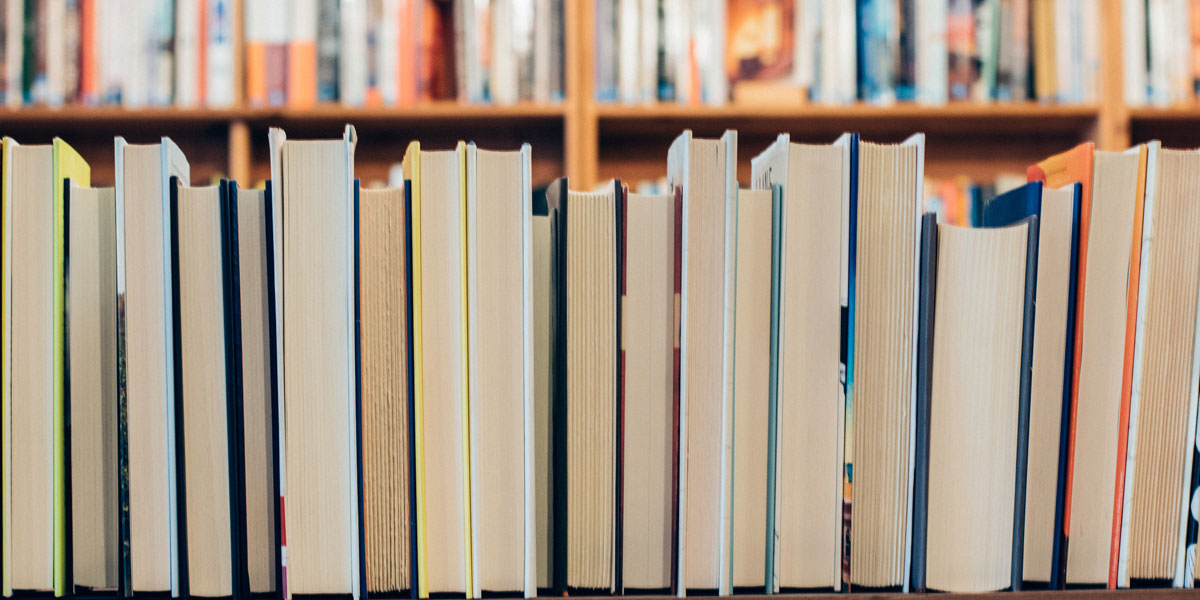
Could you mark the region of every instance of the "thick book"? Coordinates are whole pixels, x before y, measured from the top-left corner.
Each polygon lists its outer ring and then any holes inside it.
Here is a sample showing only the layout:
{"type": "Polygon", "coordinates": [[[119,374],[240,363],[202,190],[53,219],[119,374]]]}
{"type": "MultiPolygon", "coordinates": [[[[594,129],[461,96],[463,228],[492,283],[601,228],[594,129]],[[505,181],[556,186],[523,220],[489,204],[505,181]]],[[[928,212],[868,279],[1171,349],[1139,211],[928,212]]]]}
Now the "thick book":
{"type": "Polygon", "coordinates": [[[424,598],[437,593],[470,594],[473,588],[469,427],[469,371],[467,311],[468,307],[466,236],[466,144],[460,143],[452,150],[428,151],[413,141],[405,153],[404,165],[405,179],[411,182],[412,212],[411,259],[413,263],[412,301],[413,305],[414,416],[417,534],[418,596],[424,598]]]}
{"type": "Polygon", "coordinates": [[[768,492],[773,450],[770,445],[771,388],[772,263],[774,189],[739,190],[737,202],[737,229],[733,247],[735,287],[734,304],[734,352],[737,359],[734,364],[733,399],[733,472],[735,480],[731,502],[730,554],[732,565],[732,585],[735,590],[765,592],[769,583],[768,538],[769,509],[772,505],[768,492]]]}
{"type": "Polygon", "coordinates": [[[1081,187],[1078,183],[1055,189],[1046,188],[1039,182],[1032,182],[989,200],[983,209],[983,225],[990,227],[1010,225],[1030,216],[1039,217],[1038,272],[1033,354],[1033,377],[1030,395],[1029,450],[1024,543],[1023,581],[1058,589],[1061,581],[1060,572],[1067,444],[1074,352],[1075,300],[1081,187]]]}
{"type": "Polygon", "coordinates": [[[774,420],[777,442],[771,447],[776,464],[769,472],[774,484],[767,501],[775,504],[773,525],[768,539],[775,581],[772,592],[791,589],[840,589],[843,486],[842,476],[845,435],[845,403],[840,401],[839,356],[842,316],[843,215],[851,185],[849,151],[844,143],[819,145],[794,143],[786,133],[752,161],[752,185],[760,189],[780,188],[779,215],[773,227],[778,231],[777,277],[772,281],[778,288],[775,334],[778,351],[771,356],[776,363],[776,379],[770,391],[778,398],[774,420]]]}
{"type": "Polygon", "coordinates": [[[1183,588],[1186,578],[1186,527],[1191,504],[1192,449],[1195,443],[1196,400],[1200,369],[1197,356],[1197,302],[1200,297],[1200,255],[1194,243],[1200,233],[1200,214],[1189,199],[1195,197],[1200,155],[1193,151],[1160,149],[1151,142],[1145,185],[1145,204],[1142,224],[1135,349],[1133,354],[1132,379],[1119,560],[1115,585],[1122,586],[1159,583],[1183,588]]]}
{"type": "Polygon", "coordinates": [[[355,333],[355,208],[354,151],[357,140],[353,127],[347,127],[341,140],[289,141],[281,129],[270,130],[272,208],[281,226],[274,234],[277,287],[283,290],[275,299],[286,307],[277,332],[284,341],[276,346],[282,375],[277,392],[284,418],[279,437],[280,465],[281,526],[286,532],[282,553],[286,558],[283,586],[289,595],[359,596],[361,592],[361,530],[359,454],[357,351],[355,333]]]}
{"type": "Polygon", "coordinates": [[[737,132],[729,130],[719,139],[696,139],[688,129],[673,142],[668,154],[668,185],[682,191],[682,232],[679,240],[682,250],[680,403],[679,502],[680,519],[678,534],[680,551],[678,586],[681,594],[688,590],[731,593],[729,548],[732,456],[733,330],[733,242],[735,231],[737,132]]]}
{"type": "Polygon", "coordinates": [[[619,289],[624,189],[619,181],[611,181],[595,192],[570,191],[566,178],[552,183],[546,195],[551,227],[551,375],[553,483],[553,584],[557,592],[574,591],[612,593],[618,585],[621,523],[619,488],[622,473],[618,450],[620,430],[620,316],[619,289]]]}
{"type": "Polygon", "coordinates": [[[65,188],[66,287],[67,374],[65,406],[70,467],[69,478],[68,551],[71,565],[67,587],[72,593],[89,595],[116,594],[119,588],[120,544],[119,528],[117,416],[117,319],[115,219],[114,189],[110,188],[88,188],[72,184],[65,188]]]}
{"type": "Polygon", "coordinates": [[[194,597],[220,597],[243,598],[247,592],[243,492],[241,353],[236,241],[236,208],[230,194],[231,182],[223,181],[216,186],[196,187],[181,186],[177,178],[171,178],[169,213],[172,244],[172,316],[176,330],[173,367],[177,384],[173,401],[176,405],[180,544],[180,593],[194,597]]]}
{"type": "Polygon", "coordinates": [[[531,147],[527,144],[514,151],[481,150],[472,143],[466,147],[466,219],[469,379],[470,419],[471,535],[473,598],[491,592],[536,596],[534,518],[537,502],[534,490],[534,456],[532,254],[531,147]]]}
{"type": "Polygon", "coordinates": [[[238,295],[239,310],[237,320],[240,336],[242,431],[244,445],[242,450],[245,551],[249,593],[255,597],[281,598],[280,507],[278,490],[279,430],[276,330],[278,326],[274,287],[275,279],[272,211],[269,181],[266,189],[240,189],[231,182],[227,187],[231,204],[236,203],[237,286],[232,288],[238,295]]]}
{"type": "Polygon", "coordinates": [[[918,301],[919,226],[924,167],[924,135],[917,134],[894,146],[864,142],[849,133],[836,142],[848,151],[849,195],[844,209],[842,278],[843,308],[842,356],[845,411],[845,488],[843,506],[843,578],[846,585],[873,588],[908,588],[910,572],[911,528],[915,432],[916,356],[918,301]]]}
{"type": "Polygon", "coordinates": [[[972,229],[936,224],[926,217],[923,227],[937,227],[937,234],[923,232],[924,247],[922,319],[925,330],[920,335],[918,363],[926,370],[919,375],[921,426],[928,429],[917,436],[927,446],[917,451],[927,462],[923,475],[925,507],[920,507],[925,533],[916,535],[916,564],[925,563],[924,584],[930,589],[953,592],[979,592],[1021,588],[1029,407],[1038,249],[1037,216],[1030,216],[1010,226],[972,229]]]}
{"type": "Polygon", "coordinates": [[[168,137],[155,144],[128,144],[119,136],[115,141],[117,248],[117,287],[119,310],[118,354],[122,356],[118,381],[122,382],[127,405],[119,431],[125,431],[124,447],[127,457],[127,500],[122,499],[123,530],[129,539],[127,591],[179,595],[179,548],[177,517],[177,478],[175,405],[174,338],[176,332],[169,309],[172,304],[169,197],[171,176],[178,178],[181,184],[189,185],[190,169],[186,157],[168,137]]]}
{"type": "Polygon", "coordinates": [[[68,496],[66,414],[66,240],[65,191],[70,184],[90,186],[90,167],[69,144],[58,138],[45,145],[21,145],[5,137],[3,162],[5,230],[4,287],[6,349],[3,417],[4,493],[3,498],[4,590],[9,596],[14,592],[53,592],[56,597],[67,593],[67,526],[68,496]]]}
{"type": "Polygon", "coordinates": [[[622,253],[626,258],[621,276],[622,391],[624,417],[621,442],[622,466],[622,592],[645,591],[671,593],[676,553],[674,530],[676,503],[674,480],[677,442],[676,409],[677,349],[675,267],[675,198],[671,195],[627,193],[623,209],[624,229],[622,253]]]}
{"type": "Polygon", "coordinates": [[[411,342],[408,333],[408,308],[411,289],[408,274],[410,259],[407,225],[410,214],[404,188],[360,189],[358,212],[360,370],[361,384],[362,471],[364,536],[364,565],[367,573],[366,594],[373,597],[412,595],[415,562],[411,552],[414,533],[412,526],[412,435],[410,379],[411,342]]]}

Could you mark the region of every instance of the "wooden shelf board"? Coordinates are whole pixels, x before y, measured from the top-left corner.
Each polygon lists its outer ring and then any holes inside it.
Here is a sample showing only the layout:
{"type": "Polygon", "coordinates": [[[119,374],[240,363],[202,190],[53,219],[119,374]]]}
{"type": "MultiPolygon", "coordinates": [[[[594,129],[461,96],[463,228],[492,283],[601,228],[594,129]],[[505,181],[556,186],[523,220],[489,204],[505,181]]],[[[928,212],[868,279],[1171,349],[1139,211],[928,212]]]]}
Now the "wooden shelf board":
{"type": "MultiPolygon", "coordinates": [[[[716,597],[708,597],[715,600],[845,600],[849,598],[855,600],[907,600],[924,597],[940,600],[999,600],[1019,598],[1034,600],[1178,600],[1200,598],[1200,592],[1194,589],[1172,589],[1154,588],[1150,589],[1122,589],[1118,590],[1096,589],[1079,589],[1062,591],[1036,590],[1012,592],[954,593],[910,594],[879,592],[830,593],[800,594],[785,593],[774,595],[753,594],[716,597]]],[[[673,596],[629,596],[607,596],[597,597],[571,596],[569,600],[611,600],[615,598],[627,600],[675,600],[673,596]]]]}
{"type": "Polygon", "coordinates": [[[1130,119],[1134,121],[1200,121],[1200,104],[1189,103],[1162,107],[1130,107],[1129,112],[1130,119]]]}
{"type": "Polygon", "coordinates": [[[671,118],[708,119],[811,119],[816,120],[833,118],[874,119],[880,120],[921,118],[936,119],[988,118],[993,119],[1093,119],[1099,114],[1099,107],[1091,104],[1071,105],[1043,104],[1032,102],[1006,102],[986,103],[962,102],[937,106],[908,103],[885,105],[855,104],[851,105],[801,104],[730,104],[722,106],[694,106],[671,103],[639,104],[635,105],[596,103],[596,114],[601,120],[671,118]]]}
{"type": "Polygon", "coordinates": [[[84,106],[0,108],[0,127],[9,124],[144,123],[155,126],[191,122],[227,122],[236,120],[259,121],[321,122],[335,120],[372,121],[456,120],[463,119],[478,121],[501,120],[561,120],[566,113],[565,103],[543,104],[523,103],[510,105],[469,104],[452,101],[439,101],[408,106],[384,107],[352,107],[330,104],[303,109],[287,107],[249,107],[222,109],[204,108],[156,107],[130,108],[115,106],[84,106]]]}

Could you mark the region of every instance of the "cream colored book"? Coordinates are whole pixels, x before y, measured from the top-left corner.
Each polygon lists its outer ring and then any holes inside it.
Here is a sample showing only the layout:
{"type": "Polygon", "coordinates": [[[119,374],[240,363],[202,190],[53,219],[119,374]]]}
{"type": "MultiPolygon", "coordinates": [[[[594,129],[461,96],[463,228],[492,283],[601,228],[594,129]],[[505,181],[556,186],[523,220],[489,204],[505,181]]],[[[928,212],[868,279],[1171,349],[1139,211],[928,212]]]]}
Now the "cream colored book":
{"type": "Polygon", "coordinates": [[[190,169],[186,157],[168,137],[155,144],[128,144],[119,136],[115,141],[115,190],[117,239],[117,286],[119,301],[124,303],[123,343],[124,371],[127,423],[129,534],[129,575],[132,592],[179,592],[179,570],[175,424],[174,329],[171,313],[172,302],[169,215],[169,182],[174,176],[181,185],[190,185],[190,169]]]}
{"type": "Polygon", "coordinates": [[[849,199],[850,160],[845,147],[832,144],[816,145],[792,143],[788,134],[781,134],[773,145],[752,160],[752,183],[758,189],[781,188],[779,235],[778,359],[776,425],[774,513],[773,544],[773,593],[782,588],[841,588],[841,571],[843,447],[845,436],[844,403],[840,401],[839,362],[841,307],[840,271],[843,243],[841,206],[849,199]]]}
{"type": "Polygon", "coordinates": [[[534,442],[532,329],[531,148],[527,145],[515,151],[488,151],[469,144],[466,149],[466,221],[467,273],[470,430],[472,593],[476,598],[487,592],[519,593],[531,598],[537,594],[534,578],[534,442]]]}
{"type": "Polygon", "coordinates": [[[694,589],[731,594],[729,547],[732,455],[733,335],[733,242],[735,227],[737,133],[731,129],[720,140],[695,138],[686,130],[672,143],[667,160],[669,186],[682,189],[682,257],[680,402],[679,511],[678,543],[680,551],[678,578],[680,592],[694,589]]]}
{"type": "Polygon", "coordinates": [[[282,129],[270,130],[273,222],[278,224],[275,246],[277,301],[281,302],[278,351],[282,375],[279,396],[282,426],[279,436],[282,504],[286,541],[286,580],[283,584],[290,594],[360,594],[359,557],[361,523],[358,483],[354,306],[354,152],[357,139],[353,127],[347,126],[341,140],[288,141],[282,129]]]}
{"type": "Polygon", "coordinates": [[[120,556],[119,535],[117,396],[117,355],[116,235],[114,190],[110,188],[89,188],[71,185],[67,199],[68,224],[67,320],[71,459],[71,497],[73,585],[91,590],[112,591],[117,589],[120,556]]]}

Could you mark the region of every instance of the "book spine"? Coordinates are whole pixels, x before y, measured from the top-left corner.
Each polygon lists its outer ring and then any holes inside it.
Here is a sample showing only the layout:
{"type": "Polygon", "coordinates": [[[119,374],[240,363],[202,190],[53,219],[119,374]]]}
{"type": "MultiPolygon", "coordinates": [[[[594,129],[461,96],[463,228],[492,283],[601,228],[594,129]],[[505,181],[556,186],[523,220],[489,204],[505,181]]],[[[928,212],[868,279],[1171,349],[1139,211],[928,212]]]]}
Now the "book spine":
{"type": "Polygon", "coordinates": [[[628,300],[627,273],[628,190],[619,180],[615,180],[615,220],[616,226],[614,250],[616,255],[618,301],[616,305],[616,347],[618,351],[616,359],[617,386],[616,417],[616,473],[614,563],[613,593],[623,593],[623,539],[624,533],[625,451],[626,355],[622,316],[624,304],[628,300]]]}
{"type": "Polygon", "coordinates": [[[673,284],[675,329],[672,336],[673,342],[672,368],[673,376],[672,394],[671,499],[671,552],[670,557],[671,589],[673,594],[684,595],[684,582],[679,578],[680,569],[675,567],[682,561],[679,533],[681,525],[680,482],[680,457],[681,439],[680,432],[681,410],[681,378],[682,268],[683,203],[681,187],[676,186],[672,191],[674,199],[674,268],[673,284]]]}
{"type": "Polygon", "coordinates": [[[284,89],[288,105],[299,108],[306,108],[314,105],[317,98],[317,0],[294,0],[290,5],[289,17],[290,23],[286,61],[286,71],[280,70],[287,73],[285,81],[272,80],[274,87],[284,89]]]}
{"type": "Polygon", "coordinates": [[[924,592],[926,588],[925,578],[926,572],[929,475],[930,411],[932,372],[938,253],[938,228],[936,214],[924,213],[921,224],[920,295],[918,308],[916,430],[913,513],[912,518],[913,537],[910,581],[913,592],[924,592]]]}
{"type": "Polygon", "coordinates": [[[843,439],[844,447],[843,456],[847,457],[843,471],[842,556],[842,583],[846,585],[847,592],[851,590],[851,556],[853,465],[849,458],[853,456],[853,402],[854,374],[856,269],[857,253],[858,134],[851,134],[846,152],[848,168],[849,192],[844,214],[848,215],[844,231],[846,261],[842,275],[843,292],[840,354],[841,400],[844,405],[845,418],[843,439]]]}
{"type": "Polygon", "coordinates": [[[1016,480],[1014,486],[1014,507],[1010,587],[1012,591],[1020,591],[1023,583],[1025,517],[1030,416],[1035,306],[1039,241],[1039,220],[1036,215],[1028,217],[1028,238],[1026,256],[1026,274],[1023,316],[1020,384],[1018,418],[1018,436],[1016,450],[1016,480]]]}
{"type": "Polygon", "coordinates": [[[206,0],[207,14],[205,21],[204,70],[200,76],[206,80],[202,87],[201,102],[210,107],[227,107],[236,104],[234,75],[233,0],[206,0]]]}
{"type": "Polygon", "coordinates": [[[338,100],[338,89],[339,75],[338,52],[340,44],[340,26],[338,0],[319,0],[317,32],[316,102],[334,102],[338,100]]]}

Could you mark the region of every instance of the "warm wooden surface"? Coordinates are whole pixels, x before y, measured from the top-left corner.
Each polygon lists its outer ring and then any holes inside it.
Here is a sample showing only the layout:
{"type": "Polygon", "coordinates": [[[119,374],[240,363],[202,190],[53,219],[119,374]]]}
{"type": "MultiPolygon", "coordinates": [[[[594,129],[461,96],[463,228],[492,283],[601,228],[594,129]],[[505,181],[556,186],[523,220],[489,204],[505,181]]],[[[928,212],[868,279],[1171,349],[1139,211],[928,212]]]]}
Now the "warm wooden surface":
{"type": "MultiPolygon", "coordinates": [[[[1011,592],[904,594],[898,593],[877,593],[873,592],[797,594],[722,596],[721,600],[901,600],[919,598],[927,598],[939,600],[1012,600],[1018,598],[1025,600],[1187,600],[1200,598],[1200,589],[1156,589],[1126,589],[1118,590],[1088,589],[1057,591],[1023,591],[1015,594],[1011,592]]],[[[626,600],[678,600],[673,596],[632,596],[601,596],[597,597],[569,596],[575,600],[601,600],[619,598],[626,600]]],[[[719,597],[709,597],[715,600],[719,597]]]]}

